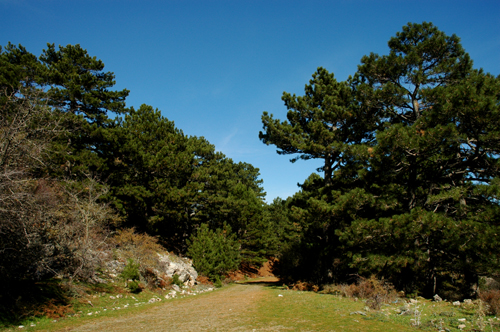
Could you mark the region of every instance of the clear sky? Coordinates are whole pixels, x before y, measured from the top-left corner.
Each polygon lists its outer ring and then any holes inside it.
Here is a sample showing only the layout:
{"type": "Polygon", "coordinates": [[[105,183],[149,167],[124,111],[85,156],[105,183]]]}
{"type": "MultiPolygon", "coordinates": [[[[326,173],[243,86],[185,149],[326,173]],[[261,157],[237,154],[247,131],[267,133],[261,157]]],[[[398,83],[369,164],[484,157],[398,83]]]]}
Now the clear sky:
{"type": "Polygon", "coordinates": [[[322,163],[314,160],[289,163],[290,156],[277,156],[275,146],[265,146],[257,137],[262,129],[261,116],[264,110],[284,120],[287,112],[281,99],[283,91],[303,95],[303,90],[316,68],[321,66],[334,73],[337,80],[344,80],[355,72],[362,56],[371,53],[388,54],[387,41],[409,22],[431,22],[448,35],[455,34],[461,38],[462,44],[474,61],[475,66],[495,75],[500,75],[500,1],[448,1],[366,0],[314,1],[246,0],[203,1],[67,0],[0,0],[0,45],[21,44],[34,54],[39,55],[49,42],[58,45],[79,44],[106,65],[105,70],[116,74],[116,89],[130,89],[127,105],[137,108],[144,103],[157,108],[188,135],[203,136],[234,161],[245,161],[260,169],[268,202],[277,196],[285,198],[298,191],[297,183],[301,183],[322,163]]]}

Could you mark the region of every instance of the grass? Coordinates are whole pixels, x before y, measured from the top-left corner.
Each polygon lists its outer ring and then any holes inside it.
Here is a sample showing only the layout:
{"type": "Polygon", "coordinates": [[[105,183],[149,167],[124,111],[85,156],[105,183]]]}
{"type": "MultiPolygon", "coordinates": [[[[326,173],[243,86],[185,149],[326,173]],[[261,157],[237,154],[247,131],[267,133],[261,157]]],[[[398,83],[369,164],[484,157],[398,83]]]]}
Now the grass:
{"type": "MultiPolygon", "coordinates": [[[[46,315],[34,315],[21,321],[15,326],[0,326],[0,330],[9,331],[53,331],[82,325],[89,322],[107,318],[125,316],[131,316],[160,305],[166,301],[178,301],[186,296],[180,295],[176,298],[166,300],[164,296],[169,291],[155,291],[145,290],[137,294],[133,294],[120,287],[111,287],[108,285],[92,285],[90,294],[72,299],[70,303],[71,310],[65,312],[64,317],[57,317],[59,312],[64,311],[53,307],[45,307],[43,310],[46,315]],[[55,311],[55,314],[50,312],[55,311]]],[[[84,288],[89,291],[87,284],[84,288]]]]}
{"type": "MultiPolygon", "coordinates": [[[[500,319],[485,315],[485,310],[480,308],[477,302],[458,307],[449,302],[433,302],[420,298],[411,305],[408,299],[398,299],[392,303],[382,305],[381,310],[372,310],[367,307],[365,300],[348,298],[337,295],[288,290],[284,287],[263,281],[261,285],[261,294],[253,305],[254,310],[244,310],[236,316],[235,325],[239,320],[249,322],[248,328],[258,331],[379,331],[387,332],[398,331],[461,331],[457,326],[464,324],[463,331],[500,331],[500,319]]],[[[24,331],[47,331],[62,330],[114,318],[130,318],[137,323],[145,319],[143,313],[152,308],[177,300],[176,307],[195,301],[226,301],[228,295],[236,290],[237,285],[228,285],[220,290],[199,295],[189,301],[181,298],[166,300],[161,292],[154,293],[146,290],[138,294],[131,294],[120,288],[94,287],[90,294],[73,300],[72,305],[73,312],[62,318],[32,317],[21,322],[24,331]],[[148,302],[153,298],[162,298],[161,302],[148,302]]],[[[6,331],[20,331],[19,326],[9,326],[6,331]]],[[[193,314],[192,310],[197,306],[191,306],[187,313],[193,314]]],[[[214,326],[214,330],[224,331],[224,329],[214,326]]],[[[177,319],[182,321],[184,315],[178,315],[177,319]]]]}
{"type": "Polygon", "coordinates": [[[260,304],[258,321],[260,328],[273,326],[277,329],[290,331],[380,331],[388,332],[395,331],[413,331],[417,330],[436,331],[500,331],[500,319],[493,316],[487,316],[478,312],[478,302],[468,305],[454,306],[448,302],[434,302],[420,298],[413,304],[409,304],[407,299],[398,299],[396,303],[386,304],[379,310],[370,310],[366,305],[366,301],[352,299],[330,294],[320,294],[312,292],[293,291],[287,290],[283,287],[271,286],[269,290],[269,296],[260,304]],[[466,325],[462,330],[457,327],[462,324],[466,325]]]}
{"type": "Polygon", "coordinates": [[[320,294],[312,292],[292,291],[279,287],[274,286],[269,288],[269,294],[259,307],[258,327],[263,328],[271,326],[278,329],[290,331],[383,331],[387,332],[412,330],[402,322],[393,322],[384,315],[379,313],[375,314],[364,312],[365,303],[332,295],[320,294]],[[360,312],[367,313],[364,317],[360,312]]]}

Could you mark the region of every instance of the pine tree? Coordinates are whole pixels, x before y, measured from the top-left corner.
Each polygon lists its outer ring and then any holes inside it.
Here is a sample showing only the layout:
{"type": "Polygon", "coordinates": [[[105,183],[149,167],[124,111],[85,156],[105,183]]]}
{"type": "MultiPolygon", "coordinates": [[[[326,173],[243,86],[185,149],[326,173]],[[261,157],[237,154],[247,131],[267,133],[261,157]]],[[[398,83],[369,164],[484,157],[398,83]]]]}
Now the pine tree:
{"type": "MultiPolygon", "coordinates": [[[[349,80],[354,100],[351,104],[358,114],[371,114],[366,118],[356,118],[360,123],[369,122],[352,130],[362,139],[347,141],[338,137],[337,145],[347,144],[349,153],[344,153],[330,180],[322,184],[314,177],[304,184],[302,193],[295,199],[293,216],[302,228],[302,237],[297,250],[305,250],[317,266],[308,274],[319,280],[342,278],[348,273],[377,274],[391,279],[399,288],[431,295],[448,284],[462,285],[454,290],[466,294],[481,275],[498,273],[498,249],[499,215],[498,194],[500,118],[499,113],[500,78],[472,68],[472,62],[455,35],[447,36],[430,23],[408,24],[389,41],[390,54],[383,56],[373,54],[363,57],[357,73],[349,80]]],[[[286,123],[272,122],[278,133],[273,136],[283,138],[268,142],[284,147],[311,127],[311,119],[320,118],[326,106],[319,106],[306,115],[292,127],[286,123]]],[[[303,136],[296,142],[308,142],[309,136],[303,136]]],[[[331,133],[320,133],[325,140],[331,137],[331,133]]],[[[269,119],[264,115],[264,127],[268,126],[269,119]]],[[[323,153],[328,152],[327,146],[320,146],[323,153]]],[[[324,167],[325,180],[329,175],[324,167]]],[[[296,266],[304,267],[305,261],[296,266]]],[[[295,148],[294,152],[304,152],[295,148]]],[[[309,108],[302,106],[301,111],[309,108]]]]}
{"type": "Polygon", "coordinates": [[[196,233],[188,242],[189,247],[188,254],[193,260],[193,265],[199,273],[208,277],[214,280],[218,280],[226,273],[237,269],[240,263],[239,245],[236,239],[236,235],[232,233],[230,229],[227,225],[221,229],[211,230],[207,224],[202,224],[196,233]]]}

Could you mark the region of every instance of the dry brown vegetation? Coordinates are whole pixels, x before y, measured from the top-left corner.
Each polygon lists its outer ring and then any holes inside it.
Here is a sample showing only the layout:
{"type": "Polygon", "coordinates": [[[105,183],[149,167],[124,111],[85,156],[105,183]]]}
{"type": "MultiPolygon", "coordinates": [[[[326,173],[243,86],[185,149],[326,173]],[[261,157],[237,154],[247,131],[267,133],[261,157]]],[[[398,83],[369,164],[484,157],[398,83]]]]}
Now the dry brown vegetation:
{"type": "Polygon", "coordinates": [[[324,286],[322,292],[320,293],[340,295],[344,297],[366,299],[366,304],[372,309],[379,310],[383,303],[388,303],[394,301],[398,295],[392,284],[378,279],[374,275],[369,278],[364,278],[360,277],[357,283],[350,284],[328,285],[324,286]]]}
{"type": "Polygon", "coordinates": [[[488,313],[491,315],[499,315],[500,313],[500,290],[498,289],[488,289],[490,290],[480,291],[479,294],[479,298],[488,305],[488,313]]]}

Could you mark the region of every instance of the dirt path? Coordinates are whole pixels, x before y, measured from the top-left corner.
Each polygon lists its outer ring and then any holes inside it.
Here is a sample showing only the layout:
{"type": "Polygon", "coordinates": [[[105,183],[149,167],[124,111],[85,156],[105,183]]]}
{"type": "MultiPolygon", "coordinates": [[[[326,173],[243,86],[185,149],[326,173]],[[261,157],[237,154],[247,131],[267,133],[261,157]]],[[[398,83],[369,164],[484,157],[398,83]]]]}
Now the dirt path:
{"type": "MultiPolygon", "coordinates": [[[[67,331],[168,331],[252,331],[250,326],[259,301],[265,294],[265,286],[261,283],[234,285],[206,294],[169,302],[138,314],[114,318],[105,318],[67,331]]],[[[276,278],[268,278],[261,281],[274,282],[276,278]]]]}

